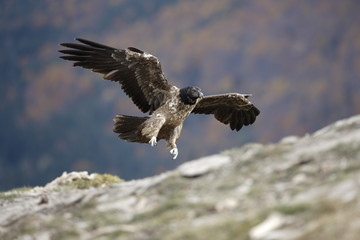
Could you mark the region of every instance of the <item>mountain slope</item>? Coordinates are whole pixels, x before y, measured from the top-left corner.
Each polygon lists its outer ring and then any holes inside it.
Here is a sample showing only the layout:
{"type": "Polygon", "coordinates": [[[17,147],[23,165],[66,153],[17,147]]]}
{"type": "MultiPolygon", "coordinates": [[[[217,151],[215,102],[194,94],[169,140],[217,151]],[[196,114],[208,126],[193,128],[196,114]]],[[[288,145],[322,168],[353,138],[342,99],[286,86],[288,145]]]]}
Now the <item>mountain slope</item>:
{"type": "Polygon", "coordinates": [[[185,163],[175,170],[149,178],[119,183],[119,179],[108,176],[100,188],[97,183],[92,188],[80,183],[92,184],[97,175],[89,175],[85,172],[65,174],[44,187],[11,191],[0,194],[0,239],[31,239],[91,239],[95,238],[106,239],[256,239],[357,239],[360,233],[360,211],[359,207],[360,193],[358,186],[360,179],[360,115],[351,118],[339,121],[312,134],[301,137],[290,136],[273,145],[250,144],[215,155],[185,163]]]}

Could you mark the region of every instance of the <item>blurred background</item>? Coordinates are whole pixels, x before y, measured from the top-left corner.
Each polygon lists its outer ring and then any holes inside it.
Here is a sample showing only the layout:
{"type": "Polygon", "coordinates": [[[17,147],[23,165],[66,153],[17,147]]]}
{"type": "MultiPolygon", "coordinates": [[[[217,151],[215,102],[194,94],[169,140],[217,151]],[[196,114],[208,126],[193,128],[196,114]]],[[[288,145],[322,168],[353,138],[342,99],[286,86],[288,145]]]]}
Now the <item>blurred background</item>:
{"type": "Polygon", "coordinates": [[[65,171],[84,171],[116,174],[127,180],[149,176],[174,168],[183,162],[256,141],[262,143],[275,142],[287,135],[303,135],[316,130],[334,121],[360,113],[360,2],[355,0],[283,0],[252,1],[248,0],[160,0],[156,1],[128,0],[78,1],[72,0],[56,1],[2,0],[0,12],[0,190],[23,186],[43,185],[65,171]],[[252,93],[251,101],[262,111],[254,125],[244,128],[239,132],[231,132],[229,126],[223,125],[210,116],[191,115],[186,121],[178,145],[180,153],[177,160],[173,160],[162,141],[153,149],[149,145],[128,143],[120,140],[112,133],[113,117],[118,113],[143,116],[121,89],[118,84],[102,80],[101,76],[88,70],[77,68],[59,58],[60,42],[73,42],[76,36],[120,48],[132,46],[142,49],[158,57],[169,82],[179,87],[191,85],[200,86],[204,94],[229,92],[252,93]]]}

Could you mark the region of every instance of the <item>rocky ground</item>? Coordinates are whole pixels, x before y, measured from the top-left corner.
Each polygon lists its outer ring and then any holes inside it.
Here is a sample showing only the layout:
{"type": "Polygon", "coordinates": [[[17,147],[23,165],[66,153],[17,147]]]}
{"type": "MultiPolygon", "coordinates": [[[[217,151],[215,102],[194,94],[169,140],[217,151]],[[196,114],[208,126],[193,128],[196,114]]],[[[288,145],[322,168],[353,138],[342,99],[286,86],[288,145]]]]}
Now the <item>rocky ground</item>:
{"type": "Polygon", "coordinates": [[[180,239],[273,239],[328,239],[360,239],[360,115],[345,120],[339,121],[312,134],[301,137],[291,136],[285,138],[278,143],[269,145],[251,144],[215,155],[185,163],[173,171],[149,178],[125,182],[114,176],[90,174],[83,172],[65,174],[43,187],[18,189],[0,193],[0,239],[180,239]]]}

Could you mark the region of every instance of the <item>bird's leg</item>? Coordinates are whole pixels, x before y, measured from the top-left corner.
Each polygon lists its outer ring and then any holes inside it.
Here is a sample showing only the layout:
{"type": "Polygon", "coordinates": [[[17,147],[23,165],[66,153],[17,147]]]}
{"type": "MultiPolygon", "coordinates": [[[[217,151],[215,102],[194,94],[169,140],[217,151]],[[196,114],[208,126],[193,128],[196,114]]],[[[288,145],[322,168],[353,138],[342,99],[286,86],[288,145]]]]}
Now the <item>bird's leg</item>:
{"type": "Polygon", "coordinates": [[[175,144],[175,148],[174,146],[170,151],[170,152],[173,156],[173,159],[176,159],[178,155],[178,150],[175,144]]]}
{"type": "Polygon", "coordinates": [[[170,152],[173,156],[173,159],[176,159],[178,155],[178,149],[176,145],[176,143],[178,139],[180,136],[181,131],[182,127],[182,124],[174,128],[170,137],[168,140],[168,146],[172,147],[171,148],[170,152]]]}
{"type": "Polygon", "coordinates": [[[164,117],[160,114],[154,114],[146,121],[142,130],[141,129],[141,134],[147,138],[150,139],[148,143],[153,147],[156,146],[157,142],[157,137],[159,132],[161,128],[165,122],[165,117],[164,117]]]}
{"type": "Polygon", "coordinates": [[[157,140],[155,136],[153,136],[149,142],[149,143],[152,147],[156,146],[157,142],[157,140]]]}

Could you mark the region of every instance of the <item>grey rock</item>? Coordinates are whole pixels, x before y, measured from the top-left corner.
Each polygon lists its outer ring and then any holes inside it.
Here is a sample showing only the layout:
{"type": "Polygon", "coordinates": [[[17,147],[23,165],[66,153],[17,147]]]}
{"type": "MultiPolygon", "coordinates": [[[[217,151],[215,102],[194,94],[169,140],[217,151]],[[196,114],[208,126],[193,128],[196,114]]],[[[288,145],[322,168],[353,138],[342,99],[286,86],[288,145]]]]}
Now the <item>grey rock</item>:
{"type": "Polygon", "coordinates": [[[183,177],[197,177],[205,174],[209,172],[217,169],[229,163],[230,162],[230,158],[229,156],[219,155],[214,155],[206,157],[200,159],[188,162],[185,163],[180,166],[179,166],[178,170],[183,177]]]}
{"type": "Polygon", "coordinates": [[[272,214],[268,216],[265,220],[251,229],[249,233],[250,238],[256,240],[269,240],[274,238],[271,236],[274,231],[282,226],[286,223],[286,217],[278,213],[272,213],[272,214]]]}

